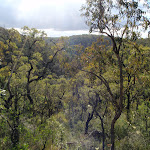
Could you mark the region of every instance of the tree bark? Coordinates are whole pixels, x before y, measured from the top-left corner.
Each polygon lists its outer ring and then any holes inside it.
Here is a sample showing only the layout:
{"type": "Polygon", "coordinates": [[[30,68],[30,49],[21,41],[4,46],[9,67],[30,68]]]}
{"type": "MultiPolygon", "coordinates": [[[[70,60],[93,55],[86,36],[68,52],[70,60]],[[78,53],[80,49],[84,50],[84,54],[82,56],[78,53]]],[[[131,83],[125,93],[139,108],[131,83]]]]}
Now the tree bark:
{"type": "Polygon", "coordinates": [[[86,122],[85,130],[85,134],[88,134],[88,127],[89,123],[93,117],[94,111],[92,111],[91,115],[89,112],[88,118],[86,122]]]}
{"type": "Polygon", "coordinates": [[[115,146],[115,124],[118,119],[121,115],[121,110],[117,111],[119,112],[116,112],[114,119],[112,120],[111,127],[111,150],[114,150],[115,146]]]}
{"type": "Polygon", "coordinates": [[[103,138],[103,142],[102,149],[104,150],[105,148],[105,132],[103,118],[98,114],[100,113],[96,112],[96,115],[100,118],[101,122],[102,134],[103,138]]]}
{"type": "Polygon", "coordinates": [[[111,126],[111,150],[114,150],[115,146],[115,124],[117,120],[118,120],[121,115],[123,107],[123,71],[122,66],[123,68],[121,57],[119,55],[119,50],[116,51],[118,52],[114,51],[118,60],[118,65],[120,73],[120,87],[119,89],[120,93],[119,104],[115,114],[115,116],[112,121],[111,126]]]}
{"type": "Polygon", "coordinates": [[[19,114],[17,113],[18,109],[18,99],[16,96],[14,105],[15,109],[14,107],[13,118],[13,123],[11,136],[11,140],[13,148],[17,148],[17,147],[19,143],[19,133],[20,135],[19,130],[18,128],[20,123],[19,118],[19,114]]]}

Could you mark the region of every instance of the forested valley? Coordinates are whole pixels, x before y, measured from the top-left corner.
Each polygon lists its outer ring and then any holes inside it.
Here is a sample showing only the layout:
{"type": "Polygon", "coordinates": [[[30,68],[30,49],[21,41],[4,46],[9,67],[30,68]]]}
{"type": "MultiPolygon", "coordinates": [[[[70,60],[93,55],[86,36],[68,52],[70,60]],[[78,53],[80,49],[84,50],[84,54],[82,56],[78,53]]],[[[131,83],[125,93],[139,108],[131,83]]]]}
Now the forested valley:
{"type": "MultiPolygon", "coordinates": [[[[109,149],[111,144],[110,137],[110,130],[117,103],[114,102],[111,97],[113,95],[117,101],[119,97],[119,71],[116,58],[111,50],[112,44],[110,40],[104,36],[86,35],[56,38],[46,38],[45,34],[33,28],[24,27],[21,35],[16,29],[7,29],[1,28],[0,33],[0,53],[1,57],[0,72],[0,84],[1,88],[0,107],[0,149],[6,150],[11,149],[29,149],[33,150],[56,149],[87,149],[91,150],[97,148],[109,149]]],[[[124,92],[123,111],[121,117],[115,124],[116,149],[149,149],[150,133],[150,104],[149,100],[150,90],[150,78],[149,71],[150,47],[141,45],[148,39],[141,39],[139,44],[130,42],[125,46],[125,50],[122,52],[124,57],[124,66],[123,70],[124,76],[124,92]]]]}
{"type": "Polygon", "coordinates": [[[88,0],[86,4],[82,8],[82,15],[87,18],[86,22],[89,27],[91,32],[99,31],[99,35],[76,35],[68,37],[58,37],[60,38],[47,37],[45,32],[25,26],[19,31],[13,28],[9,29],[0,27],[0,150],[111,150],[150,150],[150,37],[142,39],[137,29],[141,25],[146,32],[150,23],[148,19],[144,16],[145,12],[138,7],[138,2],[130,1],[116,1],[118,5],[113,5],[114,1],[94,0],[88,0]],[[116,8],[118,15],[112,13],[116,8]],[[121,21],[125,24],[119,25],[121,21]]]}

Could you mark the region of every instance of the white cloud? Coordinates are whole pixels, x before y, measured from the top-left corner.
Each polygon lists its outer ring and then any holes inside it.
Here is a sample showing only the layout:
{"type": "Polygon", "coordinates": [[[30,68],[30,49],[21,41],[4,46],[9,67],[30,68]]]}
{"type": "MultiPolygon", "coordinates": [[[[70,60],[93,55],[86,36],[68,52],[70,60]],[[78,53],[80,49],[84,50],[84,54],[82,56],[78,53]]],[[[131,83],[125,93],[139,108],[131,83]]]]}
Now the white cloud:
{"type": "Polygon", "coordinates": [[[71,10],[77,11],[77,12],[79,11],[80,7],[85,1],[86,0],[21,0],[20,4],[18,8],[19,13],[19,17],[27,17],[28,15],[32,16],[30,15],[34,15],[36,16],[40,14],[43,14],[43,12],[47,12],[47,13],[49,12],[50,13],[46,15],[50,15],[48,16],[57,14],[61,15],[64,14],[64,13],[69,10],[71,11],[66,13],[69,13],[67,14],[72,13],[71,10]],[[74,10],[77,8],[78,10],[74,10]]]}
{"type": "Polygon", "coordinates": [[[3,14],[0,21],[0,25],[3,26],[3,23],[7,27],[22,27],[26,25],[30,27],[33,27],[41,29],[55,28],[55,30],[79,30],[86,29],[86,26],[84,22],[83,18],[80,17],[80,11],[79,11],[81,7],[85,2],[85,0],[1,0],[0,1],[4,1],[1,4],[0,8],[3,8],[0,10],[0,14],[3,14]]]}
{"type": "Polygon", "coordinates": [[[65,36],[78,35],[85,34],[89,34],[89,31],[87,30],[82,30],[68,31],[59,31],[52,29],[44,29],[42,30],[46,32],[48,37],[58,37],[65,36]]]}

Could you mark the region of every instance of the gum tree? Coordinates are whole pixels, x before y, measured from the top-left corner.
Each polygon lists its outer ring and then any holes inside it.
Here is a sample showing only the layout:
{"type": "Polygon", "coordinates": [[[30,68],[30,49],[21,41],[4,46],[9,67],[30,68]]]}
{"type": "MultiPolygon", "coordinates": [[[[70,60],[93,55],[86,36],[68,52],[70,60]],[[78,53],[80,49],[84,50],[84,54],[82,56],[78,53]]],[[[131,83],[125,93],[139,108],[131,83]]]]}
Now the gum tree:
{"type": "MultiPolygon", "coordinates": [[[[44,32],[39,31],[33,28],[23,27],[23,32],[21,35],[16,29],[10,29],[8,30],[4,29],[0,31],[0,55],[1,59],[0,74],[0,88],[1,86],[0,95],[0,121],[3,125],[2,127],[6,129],[3,133],[4,133],[0,139],[3,142],[2,147],[6,144],[10,145],[11,148],[21,148],[20,146],[23,142],[23,138],[21,135],[23,134],[26,127],[24,120],[32,118],[35,119],[36,115],[40,118],[37,112],[41,113],[41,118],[44,118],[43,116],[47,114],[50,109],[47,103],[50,102],[50,98],[48,99],[45,94],[46,89],[38,88],[38,86],[42,87],[46,86],[45,80],[51,72],[51,70],[54,65],[54,61],[58,53],[64,49],[63,42],[56,43],[52,43],[52,45],[46,45],[45,40],[44,41],[45,36],[44,32]],[[46,97],[47,99],[48,102],[46,102],[46,97]],[[47,53],[47,58],[45,57],[47,53]]],[[[56,92],[62,99],[64,92],[56,92]]],[[[54,110],[58,105],[57,103],[53,105],[51,109],[54,110]]],[[[49,117],[54,114],[53,110],[49,117]]],[[[41,124],[43,123],[42,119],[41,120],[41,124]]],[[[59,98],[57,98],[59,103],[59,98]]]]}
{"type": "MultiPolygon", "coordinates": [[[[128,67],[128,63],[124,65],[124,56],[125,44],[129,41],[133,43],[135,42],[135,41],[139,36],[139,31],[142,29],[147,30],[149,25],[149,21],[147,17],[146,16],[146,10],[148,9],[146,1],[145,2],[125,0],[115,0],[117,1],[109,0],[87,0],[85,5],[83,5],[81,10],[82,12],[82,16],[84,16],[86,21],[86,23],[89,27],[90,28],[89,32],[99,32],[99,33],[107,36],[111,39],[112,43],[112,48],[111,50],[113,55],[115,55],[115,59],[117,60],[117,64],[119,71],[119,87],[118,89],[119,93],[117,97],[114,94],[108,82],[102,74],[97,74],[93,72],[89,72],[89,73],[94,75],[102,81],[102,82],[105,86],[111,98],[111,101],[114,107],[115,113],[113,118],[111,122],[111,149],[114,150],[115,136],[115,129],[114,131],[116,121],[120,118],[121,115],[124,108],[124,98],[125,94],[124,87],[124,69],[128,67]]],[[[134,43],[133,45],[136,49],[138,52],[138,49],[134,43]]]]}

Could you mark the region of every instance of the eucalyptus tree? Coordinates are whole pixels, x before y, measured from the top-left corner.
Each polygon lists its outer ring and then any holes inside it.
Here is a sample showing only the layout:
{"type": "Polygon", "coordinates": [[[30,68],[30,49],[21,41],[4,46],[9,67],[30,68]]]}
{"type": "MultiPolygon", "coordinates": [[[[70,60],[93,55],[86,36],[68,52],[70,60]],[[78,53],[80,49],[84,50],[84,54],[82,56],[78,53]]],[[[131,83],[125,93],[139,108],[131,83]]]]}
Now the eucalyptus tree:
{"type": "MultiPolygon", "coordinates": [[[[41,113],[45,110],[47,114],[48,109],[56,109],[58,105],[57,103],[50,107],[54,107],[52,108],[47,107],[47,103],[40,105],[40,103],[46,102],[43,99],[45,91],[42,93],[43,89],[46,90],[46,88],[41,89],[39,86],[43,87],[47,86],[44,79],[51,73],[51,68],[54,66],[53,62],[59,52],[63,50],[64,48],[63,42],[55,43],[49,46],[45,42],[45,33],[38,30],[34,28],[23,27],[21,35],[16,29],[10,29],[6,30],[6,29],[1,30],[0,35],[0,51],[1,57],[0,80],[0,84],[1,88],[0,95],[1,93],[0,102],[0,121],[6,124],[2,127],[6,129],[6,130],[1,138],[4,143],[2,146],[5,146],[5,144],[9,144],[11,148],[16,148],[20,149],[19,144],[23,143],[23,139],[20,135],[27,129],[23,128],[29,124],[24,121],[26,119],[33,118],[37,115],[35,112],[36,110],[41,113]],[[3,141],[6,137],[7,140],[3,141]],[[45,52],[47,54],[47,58],[46,56],[45,52]],[[39,96],[41,98],[36,98],[39,96]],[[34,114],[34,116],[31,115],[34,114]]],[[[62,99],[63,93],[59,92],[58,94],[62,99]]],[[[53,110],[49,116],[55,112],[53,110]]],[[[59,98],[57,98],[57,99],[59,103],[59,98]]]]}
{"type": "MultiPolygon", "coordinates": [[[[140,34],[139,32],[142,28],[145,30],[147,30],[149,26],[149,21],[146,15],[146,12],[148,9],[147,1],[142,2],[137,0],[136,1],[126,0],[87,0],[85,5],[83,5],[81,10],[82,12],[82,16],[84,16],[86,21],[86,23],[89,27],[90,28],[89,32],[98,32],[101,34],[107,35],[111,40],[112,42],[112,47],[111,51],[115,56],[116,61],[117,59],[117,63],[119,71],[119,82],[118,80],[119,87],[118,89],[119,93],[117,97],[114,94],[108,82],[102,74],[96,74],[93,72],[88,72],[92,74],[93,74],[97,77],[102,81],[111,97],[111,101],[114,107],[115,113],[111,123],[111,149],[114,150],[115,136],[115,131],[114,129],[116,121],[118,120],[121,115],[124,108],[124,98],[125,94],[124,87],[124,69],[130,66],[129,65],[128,62],[125,66],[124,62],[124,56],[125,44],[128,40],[133,41],[134,41],[138,38],[140,34]]],[[[134,47],[138,49],[134,43],[133,45],[134,47]]]]}

